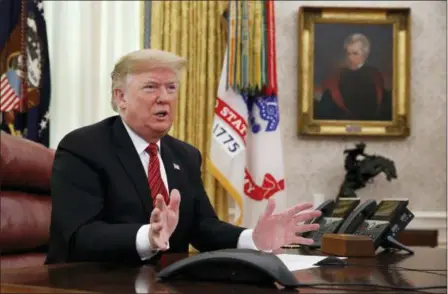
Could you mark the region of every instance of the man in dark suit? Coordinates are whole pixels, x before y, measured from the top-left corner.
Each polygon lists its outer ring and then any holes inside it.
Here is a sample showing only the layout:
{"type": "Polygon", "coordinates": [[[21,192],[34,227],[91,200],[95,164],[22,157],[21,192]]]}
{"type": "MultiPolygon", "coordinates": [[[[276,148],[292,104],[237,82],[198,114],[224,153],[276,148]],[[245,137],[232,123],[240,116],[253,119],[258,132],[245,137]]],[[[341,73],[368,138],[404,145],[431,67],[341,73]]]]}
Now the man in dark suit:
{"type": "Polygon", "coordinates": [[[149,259],[158,251],[187,252],[190,243],[201,252],[226,248],[249,248],[267,251],[276,249],[288,243],[310,244],[312,240],[300,237],[295,234],[318,229],[318,225],[297,224],[320,215],[319,211],[308,210],[311,204],[300,204],[282,213],[274,215],[275,201],[270,200],[264,213],[253,230],[232,225],[218,219],[206,194],[201,179],[201,154],[195,147],[167,135],[173,121],[180,73],[185,66],[186,60],[171,53],[157,50],[146,49],[127,54],[116,64],[112,74],[112,106],[119,114],[92,125],[75,130],[63,138],[58,147],[55,158],[52,179],[52,190],[53,206],[51,222],[49,251],[46,264],[82,261],[140,262],[149,259]]]}
{"type": "Polygon", "coordinates": [[[385,88],[384,78],[382,74],[377,68],[365,64],[370,53],[370,43],[366,36],[362,34],[352,34],[346,40],[344,46],[346,53],[346,65],[328,78],[324,80],[317,94],[319,97],[315,103],[314,110],[314,118],[325,120],[362,120],[366,121],[385,120],[392,120],[392,101],[391,92],[385,88]]]}

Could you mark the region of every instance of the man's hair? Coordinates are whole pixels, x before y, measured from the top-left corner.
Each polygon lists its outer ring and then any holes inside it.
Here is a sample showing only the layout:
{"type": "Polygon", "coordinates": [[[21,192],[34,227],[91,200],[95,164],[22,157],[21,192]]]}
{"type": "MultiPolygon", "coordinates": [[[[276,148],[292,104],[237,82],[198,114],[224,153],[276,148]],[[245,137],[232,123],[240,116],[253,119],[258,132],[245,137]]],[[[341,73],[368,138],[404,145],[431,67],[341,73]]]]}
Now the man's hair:
{"type": "Polygon", "coordinates": [[[362,46],[363,54],[364,52],[364,57],[367,58],[370,52],[370,42],[366,36],[362,34],[358,33],[354,33],[356,34],[352,34],[347,37],[344,42],[344,48],[346,49],[348,45],[350,45],[357,42],[360,42],[362,46]]]}
{"type": "Polygon", "coordinates": [[[115,65],[113,70],[111,73],[112,84],[111,89],[112,94],[111,101],[112,107],[117,113],[118,109],[114,99],[114,90],[123,86],[129,74],[136,74],[149,71],[155,68],[165,68],[170,69],[175,72],[179,79],[182,71],[186,66],[187,60],[184,58],[170,52],[154,49],[142,49],[130,53],[120,58],[115,65]]]}

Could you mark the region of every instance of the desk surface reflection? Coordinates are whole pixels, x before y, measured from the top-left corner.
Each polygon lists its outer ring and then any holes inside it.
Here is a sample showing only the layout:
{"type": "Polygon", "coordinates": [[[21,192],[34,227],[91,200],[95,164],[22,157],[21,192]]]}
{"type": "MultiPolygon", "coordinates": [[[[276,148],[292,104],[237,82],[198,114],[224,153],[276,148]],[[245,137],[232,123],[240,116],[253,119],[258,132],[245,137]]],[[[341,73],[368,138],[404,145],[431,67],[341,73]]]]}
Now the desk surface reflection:
{"type": "MultiPolygon", "coordinates": [[[[89,292],[116,293],[233,293],[238,292],[265,293],[274,293],[279,291],[277,287],[266,288],[249,285],[181,281],[162,283],[156,280],[156,272],[169,264],[187,256],[186,254],[167,254],[162,256],[157,265],[146,265],[141,267],[107,264],[91,263],[64,264],[20,269],[1,270],[1,293],[29,293],[50,292],[83,293],[89,292]]],[[[415,255],[409,255],[402,253],[381,253],[374,258],[348,258],[348,264],[354,264],[346,267],[320,267],[294,272],[299,282],[306,283],[323,283],[327,284],[342,283],[357,283],[377,284],[386,286],[413,287],[438,286],[447,284],[446,271],[440,271],[435,274],[424,272],[402,269],[429,269],[446,270],[447,250],[440,248],[415,248],[415,255]],[[397,266],[402,268],[392,269],[397,266]]],[[[368,290],[368,287],[337,287],[333,286],[331,290],[327,286],[323,288],[300,288],[295,292],[306,293],[332,293],[354,293],[368,290]]],[[[321,255],[319,252],[300,249],[286,249],[285,253],[321,255]]],[[[432,290],[428,293],[447,293],[446,289],[432,290]]],[[[375,289],[371,289],[368,293],[375,293],[375,289]]]]}

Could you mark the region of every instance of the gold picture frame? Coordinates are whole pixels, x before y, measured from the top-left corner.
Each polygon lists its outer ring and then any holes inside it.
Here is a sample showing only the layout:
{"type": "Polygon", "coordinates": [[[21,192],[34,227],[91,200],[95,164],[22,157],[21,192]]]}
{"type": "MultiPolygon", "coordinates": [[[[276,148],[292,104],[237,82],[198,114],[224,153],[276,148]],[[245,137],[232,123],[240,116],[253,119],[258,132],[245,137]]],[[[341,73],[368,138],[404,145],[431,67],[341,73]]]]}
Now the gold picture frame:
{"type": "Polygon", "coordinates": [[[359,136],[387,136],[404,137],[410,134],[409,106],[410,102],[410,8],[364,8],[332,7],[300,7],[299,12],[299,84],[298,125],[299,135],[336,135],[359,136]],[[377,64],[385,70],[377,69],[377,64]],[[341,60],[337,62],[338,52],[341,60]]]}

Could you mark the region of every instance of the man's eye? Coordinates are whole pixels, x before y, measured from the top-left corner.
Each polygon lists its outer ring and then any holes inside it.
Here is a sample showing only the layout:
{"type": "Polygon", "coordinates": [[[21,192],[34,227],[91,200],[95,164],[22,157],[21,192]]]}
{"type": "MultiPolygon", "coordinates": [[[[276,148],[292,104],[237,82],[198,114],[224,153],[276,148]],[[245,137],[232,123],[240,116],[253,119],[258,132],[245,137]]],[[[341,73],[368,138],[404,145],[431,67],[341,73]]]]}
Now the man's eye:
{"type": "Polygon", "coordinates": [[[156,85],[145,85],[144,88],[147,89],[156,89],[157,88],[156,85]]]}

